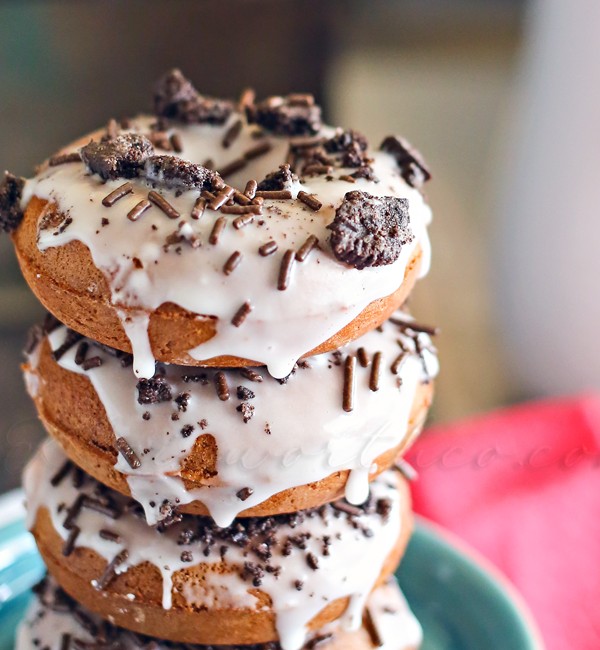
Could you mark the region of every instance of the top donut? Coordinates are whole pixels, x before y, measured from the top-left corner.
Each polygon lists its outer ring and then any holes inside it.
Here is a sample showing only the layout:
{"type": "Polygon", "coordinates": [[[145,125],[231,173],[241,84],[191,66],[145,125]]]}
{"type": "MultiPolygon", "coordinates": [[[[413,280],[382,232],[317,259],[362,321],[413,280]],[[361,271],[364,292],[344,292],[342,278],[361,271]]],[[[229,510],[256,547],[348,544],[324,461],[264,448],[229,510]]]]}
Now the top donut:
{"type": "Polygon", "coordinates": [[[431,176],[421,156],[402,138],[390,136],[374,149],[360,133],[326,126],[312,96],[296,94],[257,102],[248,90],[237,103],[203,96],[175,69],[160,80],[154,92],[154,114],[115,122],[67,147],[43,164],[34,178],[26,180],[7,174],[0,190],[0,227],[11,232],[24,276],[45,307],[68,326],[100,342],[134,354],[136,375],[153,377],[155,360],[188,365],[238,366],[264,364],[275,377],[286,376],[300,357],[332,350],[378,326],[406,299],[417,277],[428,272],[429,244],[426,228],[432,216],[422,194],[422,185],[431,176]]]}

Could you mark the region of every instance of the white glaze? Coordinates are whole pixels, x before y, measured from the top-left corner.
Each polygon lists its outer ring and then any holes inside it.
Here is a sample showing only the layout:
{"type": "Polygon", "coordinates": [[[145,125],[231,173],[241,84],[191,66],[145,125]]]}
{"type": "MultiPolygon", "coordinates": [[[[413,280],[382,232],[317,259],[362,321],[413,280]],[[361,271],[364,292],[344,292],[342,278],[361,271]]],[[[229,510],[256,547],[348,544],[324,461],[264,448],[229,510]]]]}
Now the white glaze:
{"type": "MultiPolygon", "coordinates": [[[[363,608],[386,559],[398,540],[401,529],[401,506],[396,475],[392,471],[373,482],[371,489],[374,499],[386,498],[392,506],[388,517],[362,514],[354,520],[374,533],[369,537],[351,525],[345,515],[338,517],[316,515],[293,526],[282,523],[276,529],[276,542],[271,548],[273,555],[272,564],[282,567],[279,575],[266,572],[260,590],[270,595],[278,633],[283,650],[298,650],[306,642],[306,624],[328,603],[343,597],[350,597],[350,605],[343,619],[345,629],[357,629],[360,625],[363,608]],[[288,556],[282,555],[281,548],[287,537],[309,533],[305,551],[294,547],[288,556]],[[307,552],[318,556],[319,568],[315,571],[307,565],[307,552]],[[327,556],[322,553],[325,535],[330,538],[330,552],[327,556]],[[295,580],[301,580],[305,586],[300,592],[294,587],[295,580]]],[[[116,521],[97,511],[84,508],[76,521],[81,530],[76,546],[90,548],[108,561],[125,548],[129,553],[128,559],[116,569],[120,573],[143,562],[153,563],[161,572],[163,583],[163,608],[170,609],[172,602],[172,580],[174,572],[192,565],[181,560],[181,550],[189,550],[208,567],[209,578],[204,584],[206,602],[212,603],[228,592],[223,607],[247,607],[250,584],[237,573],[248,559],[256,561],[255,555],[246,556],[241,547],[226,541],[222,542],[227,546],[226,561],[230,571],[230,578],[224,582],[216,571],[222,567],[219,542],[204,556],[204,545],[197,542],[183,548],[178,542],[180,531],[186,527],[186,522],[173,525],[162,535],[131,513],[124,514],[116,521]],[[100,538],[99,533],[103,528],[119,533],[122,540],[118,543],[100,538]]],[[[68,476],[54,489],[49,481],[63,465],[66,458],[55,442],[47,440],[27,466],[24,475],[24,482],[30,527],[40,507],[48,508],[55,531],[66,541],[69,532],[62,525],[65,518],[64,504],[72,504],[80,494],[92,494],[97,483],[90,478],[77,490],[68,476]]],[[[194,594],[194,602],[198,603],[202,595],[198,588],[194,594]]],[[[125,497],[112,493],[117,502],[126,502],[125,497]]]]}
{"type": "MultiPolygon", "coordinates": [[[[88,175],[82,162],[47,168],[25,184],[23,206],[34,196],[54,202],[74,221],[61,233],[56,229],[41,230],[38,245],[41,251],[76,240],[84,243],[89,249],[95,265],[106,275],[116,310],[125,306],[133,311],[133,323],[123,323],[135,353],[134,369],[138,376],[153,376],[154,362],[147,336],[147,313],[170,301],[193,313],[218,316],[217,335],[188,353],[199,361],[222,355],[234,355],[266,364],[274,377],[285,377],[299,358],[343,328],[374,300],[390,295],[400,286],[407,264],[418,246],[422,249],[421,275],[429,269],[430,248],[426,228],[432,215],[420,192],[405,183],[391,154],[375,151],[370,153],[378,183],[360,179],[354,184],[318,176],[293,184],[293,197],[300,189],[315,194],[324,205],[316,214],[299,201],[265,201],[263,215],[252,224],[237,231],[229,224],[216,247],[207,242],[217,214],[209,209],[198,222],[188,217],[199,192],[190,190],[177,197],[174,191],[162,191],[203,244],[197,250],[184,243],[177,254],[174,246],[164,251],[165,238],[176,230],[178,221],[170,220],[154,206],[135,224],[126,218],[127,213],[150,189],[145,180],[133,179],[135,192],[117,202],[111,209],[103,207],[100,200],[123,183],[123,179],[103,183],[97,175],[88,175]],[[403,247],[400,257],[393,265],[359,270],[340,264],[329,251],[327,228],[346,191],[363,190],[377,196],[392,196],[408,198],[413,241],[403,247]],[[276,286],[280,261],[286,249],[298,249],[310,234],[317,236],[322,245],[302,263],[296,263],[288,290],[278,291],[276,286]],[[249,300],[254,310],[239,328],[230,323],[239,306],[249,300]],[[234,250],[244,254],[240,266],[227,277],[221,269],[234,250]],[[272,238],[280,248],[273,256],[262,258],[257,249],[272,238]],[[144,265],[142,269],[134,268],[134,257],[144,265]],[[104,216],[111,221],[105,228],[100,225],[104,216]]],[[[251,137],[252,128],[245,124],[240,136],[228,150],[219,144],[227,128],[240,116],[236,114],[223,126],[177,125],[184,146],[181,156],[200,163],[211,157],[217,168],[237,158],[257,141],[251,137]]],[[[270,136],[273,150],[226,180],[243,189],[246,178],[261,178],[284,162],[289,140],[270,136]]],[[[147,133],[151,118],[141,117],[134,120],[132,129],[147,133]]],[[[352,169],[334,170],[336,178],[352,169]]],[[[333,134],[331,127],[324,127],[323,134],[333,134]]]]}
{"type": "MultiPolygon", "coordinates": [[[[373,592],[369,598],[367,605],[383,642],[379,650],[404,650],[418,647],[422,640],[422,631],[395,580],[391,580],[373,592]]],[[[43,647],[52,650],[61,650],[61,642],[63,634],[70,634],[72,638],[90,642],[94,640],[87,630],[68,612],[56,611],[46,606],[36,598],[32,602],[18,630],[15,650],[38,650],[43,647]]],[[[333,643],[322,643],[318,645],[319,650],[327,650],[333,645],[340,650],[343,637],[336,639],[339,634],[336,624],[330,624],[323,629],[322,633],[334,633],[333,643]]],[[[118,635],[119,647],[125,650],[140,650],[138,646],[128,634],[118,635]]],[[[156,640],[155,650],[168,650],[173,647],[156,640]]],[[[86,611],[87,617],[99,624],[100,618],[86,611]]],[[[198,650],[202,650],[202,646],[197,646],[198,650]]]]}
{"type": "MultiPolygon", "coordinates": [[[[423,360],[414,353],[414,340],[388,321],[381,332],[373,331],[342,349],[342,358],[363,347],[371,359],[376,351],[382,352],[380,387],[376,393],[369,388],[370,367],[364,368],[357,364],[356,406],[350,413],[342,410],[343,365],[334,365],[331,353],[308,358],[309,368],[298,368],[283,385],[262,370],[263,382],[245,380],[238,370],[224,370],[232,396],[226,403],[218,399],[213,380],[215,370],[164,365],[166,377],[173,389],[173,398],[185,391],[190,396],[186,412],[179,411],[175,401],[146,405],[138,403],[137,378],[115,358],[95,346],[91,346],[87,356],[102,356],[104,365],[86,372],[74,362],[76,345],[57,361],[63,369],[87,376],[105,408],[109,422],[117,436],[124,436],[141,460],[141,467],[135,471],[120,454],[115,467],[126,476],[134,499],[141,503],[152,525],[161,515],[149,502],[162,503],[164,499],[182,504],[195,500],[203,502],[218,525],[226,526],[243,510],[261,503],[278,492],[322,479],[339,470],[352,470],[346,486],[346,498],[352,503],[361,504],[368,496],[369,473],[377,456],[397,446],[409,435],[408,422],[416,391],[420,383],[437,374],[437,358],[429,348],[431,341],[426,334],[419,335],[428,372],[424,373],[423,360]],[[209,481],[205,487],[186,490],[179,475],[181,464],[201,434],[212,434],[218,447],[217,480],[209,481]],[[246,423],[236,408],[241,402],[236,396],[237,386],[244,386],[256,394],[247,403],[255,407],[253,419],[246,423]],[[389,369],[400,350],[398,341],[411,351],[395,376],[389,369]],[[209,379],[207,385],[182,380],[183,375],[204,375],[209,379]],[[235,495],[246,486],[255,491],[245,502],[235,495]],[[185,439],[180,432],[186,424],[194,427],[192,434],[185,439]],[[203,431],[198,423],[204,419],[209,423],[203,431]],[[148,421],[142,417],[146,411],[151,416],[148,421]],[[268,423],[270,435],[264,431],[268,423]]],[[[64,341],[66,328],[58,328],[49,337],[51,348],[55,351],[64,341]]],[[[37,348],[26,371],[28,376],[35,375],[37,348]]],[[[410,316],[399,312],[397,316],[410,321],[410,316]]]]}

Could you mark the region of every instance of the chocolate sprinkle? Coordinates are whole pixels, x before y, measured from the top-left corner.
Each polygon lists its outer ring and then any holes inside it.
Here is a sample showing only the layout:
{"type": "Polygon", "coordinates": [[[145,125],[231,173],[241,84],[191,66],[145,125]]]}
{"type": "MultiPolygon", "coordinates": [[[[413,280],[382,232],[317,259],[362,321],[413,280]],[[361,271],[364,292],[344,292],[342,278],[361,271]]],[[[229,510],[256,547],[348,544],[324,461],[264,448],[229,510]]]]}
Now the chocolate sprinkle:
{"type": "Polygon", "coordinates": [[[128,551],[124,549],[114,557],[106,567],[102,575],[98,580],[95,585],[97,589],[102,590],[108,586],[116,576],[116,569],[128,559],[129,555],[128,551]]]}
{"type": "Polygon", "coordinates": [[[256,193],[256,197],[267,199],[278,200],[288,200],[292,198],[292,193],[288,190],[258,190],[256,193]]]}
{"type": "Polygon", "coordinates": [[[255,196],[257,188],[258,185],[256,180],[250,179],[252,180],[247,181],[244,192],[244,195],[250,199],[253,199],[255,196]]]}
{"type": "Polygon", "coordinates": [[[222,401],[227,401],[230,397],[230,392],[225,373],[220,371],[215,374],[214,378],[215,386],[218,398],[222,401]]]}
{"type": "Polygon", "coordinates": [[[343,410],[347,412],[352,411],[354,407],[355,385],[355,378],[356,358],[350,355],[346,357],[344,368],[343,404],[343,410]]]}
{"type": "Polygon", "coordinates": [[[300,201],[306,205],[313,211],[319,211],[322,206],[322,204],[315,196],[308,193],[304,191],[299,191],[297,197],[300,201]]]}
{"type": "Polygon", "coordinates": [[[259,383],[263,381],[263,377],[258,372],[251,368],[242,368],[240,371],[243,377],[253,382],[259,383]]]}
{"type": "Polygon", "coordinates": [[[160,209],[162,210],[165,215],[171,219],[177,219],[180,217],[180,213],[161,195],[154,191],[150,191],[148,194],[148,200],[150,201],[160,209]]]}
{"type": "Polygon", "coordinates": [[[57,487],[64,479],[70,471],[72,467],[71,461],[67,460],[60,468],[50,480],[51,487],[57,487]]]}
{"type": "Polygon", "coordinates": [[[141,466],[141,462],[139,458],[127,441],[123,437],[119,437],[116,441],[116,445],[117,449],[121,454],[132,469],[137,469],[141,466]]]}
{"type": "Polygon", "coordinates": [[[96,368],[101,366],[103,362],[101,357],[97,356],[93,356],[85,360],[81,365],[82,368],[85,372],[91,369],[96,368]]]}
{"type": "Polygon", "coordinates": [[[150,208],[152,204],[149,200],[144,199],[137,203],[127,214],[127,218],[132,221],[136,221],[150,208]]]}
{"type": "Polygon", "coordinates": [[[282,258],[278,278],[277,288],[281,291],[288,288],[290,281],[295,258],[295,251],[290,249],[284,253],[282,258]]]}
{"type": "Polygon", "coordinates": [[[67,539],[63,545],[62,552],[63,556],[67,557],[70,556],[75,548],[76,541],[81,531],[78,526],[74,525],[70,530],[67,539]]]}
{"type": "Polygon", "coordinates": [[[363,616],[363,625],[368,633],[373,647],[376,648],[384,646],[384,641],[376,625],[373,617],[368,606],[365,609],[363,616]]]}
{"type": "MultiPolygon", "coordinates": [[[[234,229],[239,230],[253,223],[254,221],[254,215],[250,214],[245,214],[247,215],[240,216],[233,220],[233,225],[234,229]]],[[[258,207],[260,212],[260,206],[247,206],[253,208],[258,207]]]]}
{"type": "Polygon", "coordinates": [[[439,334],[439,328],[414,321],[409,320],[405,320],[397,317],[392,317],[388,320],[393,324],[396,325],[403,330],[408,329],[418,333],[425,333],[431,336],[435,336],[439,334]]]}
{"type": "Polygon", "coordinates": [[[224,229],[227,223],[226,218],[221,216],[216,220],[214,224],[211,232],[209,236],[209,244],[215,245],[218,243],[220,236],[224,229]]]}
{"type": "Polygon", "coordinates": [[[368,355],[364,347],[360,347],[357,351],[357,358],[361,366],[364,368],[368,367],[369,363],[370,363],[368,355]]]}
{"type": "Polygon", "coordinates": [[[14,231],[19,225],[23,217],[23,212],[20,206],[21,198],[26,179],[15,176],[9,172],[5,172],[4,178],[0,186],[0,229],[5,232],[9,233],[14,231]]]}
{"type": "Polygon", "coordinates": [[[120,535],[114,532],[107,529],[101,529],[99,532],[99,536],[103,539],[116,543],[121,543],[122,539],[120,535]]]}
{"type": "Polygon", "coordinates": [[[392,264],[398,259],[402,246],[412,241],[413,237],[410,225],[407,199],[391,197],[375,197],[363,191],[351,191],[346,194],[342,203],[337,209],[334,221],[326,227],[331,231],[330,241],[334,255],[340,261],[359,269],[392,264]]]}
{"type": "Polygon", "coordinates": [[[264,257],[274,254],[278,250],[278,246],[275,241],[270,241],[260,246],[259,250],[259,254],[264,257]]]}
{"type": "Polygon", "coordinates": [[[231,323],[236,327],[238,327],[245,321],[247,317],[253,309],[251,304],[247,301],[241,305],[232,319],[231,323]]]}
{"type": "Polygon", "coordinates": [[[243,259],[243,255],[239,251],[235,251],[226,261],[223,267],[223,271],[225,275],[230,275],[239,265],[243,259]]]}
{"type": "Polygon", "coordinates": [[[378,351],[374,354],[372,363],[370,376],[369,383],[370,390],[374,392],[378,391],[379,389],[380,376],[381,372],[382,353],[378,351]]]}
{"type": "Polygon", "coordinates": [[[102,200],[102,205],[107,208],[111,207],[119,200],[131,193],[133,193],[133,187],[130,182],[126,182],[111,192],[106,196],[102,200]]]}
{"type": "Polygon", "coordinates": [[[226,165],[219,169],[219,174],[224,177],[234,173],[244,168],[247,164],[247,160],[244,158],[237,158],[232,161],[226,165]]]}
{"type": "Polygon", "coordinates": [[[299,262],[303,262],[307,258],[310,253],[318,244],[318,238],[314,235],[310,235],[302,245],[295,255],[295,259],[299,262]]]}
{"type": "Polygon", "coordinates": [[[239,136],[241,132],[243,125],[242,120],[238,119],[228,128],[224,135],[222,142],[222,146],[228,149],[239,136]]]}
{"type": "Polygon", "coordinates": [[[257,158],[269,152],[272,148],[272,144],[267,140],[266,140],[255,145],[249,149],[245,151],[243,155],[245,160],[249,161],[257,158]]]}

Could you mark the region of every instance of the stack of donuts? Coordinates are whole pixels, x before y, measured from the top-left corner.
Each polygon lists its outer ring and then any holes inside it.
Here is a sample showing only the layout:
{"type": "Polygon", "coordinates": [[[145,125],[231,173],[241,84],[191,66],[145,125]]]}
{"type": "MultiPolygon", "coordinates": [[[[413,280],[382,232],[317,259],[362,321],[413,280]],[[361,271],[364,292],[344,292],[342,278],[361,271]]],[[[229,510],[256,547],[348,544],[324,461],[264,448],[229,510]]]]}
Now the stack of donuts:
{"type": "Polygon", "coordinates": [[[19,632],[17,649],[151,648],[270,650],[417,649],[422,634],[395,581],[394,572],[406,548],[412,524],[409,490],[410,469],[401,456],[421,430],[431,401],[438,360],[431,338],[435,330],[414,320],[403,306],[416,280],[429,270],[429,210],[421,189],[430,174],[421,156],[402,137],[390,136],[375,148],[359,132],[326,126],[312,95],[297,94],[258,101],[250,90],[234,102],[204,96],[176,69],[157,82],[152,113],[109,123],[50,157],[27,181],[7,173],[0,190],[0,226],[11,234],[23,275],[49,314],[30,334],[23,369],[28,390],[49,436],[24,471],[29,524],[48,570],[19,632]]]}

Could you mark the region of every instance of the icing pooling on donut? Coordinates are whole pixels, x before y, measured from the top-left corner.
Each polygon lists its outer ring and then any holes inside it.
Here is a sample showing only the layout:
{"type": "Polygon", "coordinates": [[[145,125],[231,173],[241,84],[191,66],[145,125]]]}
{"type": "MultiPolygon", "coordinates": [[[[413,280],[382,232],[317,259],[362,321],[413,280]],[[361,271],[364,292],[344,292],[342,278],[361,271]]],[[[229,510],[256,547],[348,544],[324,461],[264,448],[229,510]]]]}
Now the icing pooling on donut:
{"type": "MultiPolygon", "coordinates": [[[[124,183],[122,179],[103,182],[98,175],[90,175],[82,162],[46,168],[25,184],[23,206],[34,196],[53,202],[72,220],[67,227],[40,229],[38,243],[41,251],[77,240],[88,246],[94,263],[107,277],[113,302],[134,351],[136,375],[152,377],[155,365],[147,335],[148,313],[169,301],[191,312],[218,317],[216,336],[188,353],[199,361],[226,354],[265,363],[274,377],[285,377],[299,358],[349,324],[369,303],[393,293],[399,287],[407,266],[418,247],[422,251],[421,276],[429,267],[429,242],[426,229],[432,215],[420,192],[403,181],[392,154],[373,150],[373,171],[379,182],[359,178],[352,184],[338,179],[354,169],[335,169],[335,179],[329,182],[324,175],[310,177],[294,183],[291,189],[294,199],[301,190],[314,194],[324,205],[315,213],[300,201],[265,200],[262,215],[251,224],[236,231],[229,223],[216,246],[207,243],[217,214],[208,208],[198,222],[188,217],[200,192],[160,190],[183,217],[178,221],[168,219],[158,208],[152,207],[134,224],[125,215],[148,194],[149,184],[141,178],[130,179],[135,191],[108,208],[101,204],[103,197],[124,183]],[[349,190],[363,190],[375,196],[394,196],[408,199],[413,242],[403,246],[399,259],[391,265],[358,270],[338,262],[329,249],[327,225],[332,221],[337,206],[349,190]],[[287,249],[298,250],[310,234],[318,237],[320,245],[303,263],[296,263],[288,290],[277,291],[277,278],[282,257],[287,249]],[[186,221],[185,231],[198,237],[202,245],[195,249],[184,243],[164,250],[165,239],[175,231],[179,221],[186,221]],[[254,308],[240,327],[230,323],[238,308],[247,301],[254,308]],[[234,251],[242,252],[242,262],[229,276],[223,273],[223,265],[234,251]],[[257,249],[271,239],[278,243],[277,253],[261,258],[257,249]],[[109,225],[101,227],[102,219],[109,218],[109,225]]],[[[210,158],[218,169],[236,159],[257,142],[252,135],[256,130],[237,112],[222,126],[198,125],[176,125],[182,144],[181,157],[201,163],[210,158]],[[222,147],[223,134],[239,119],[245,120],[241,133],[229,148],[222,147]]],[[[288,138],[266,136],[273,149],[225,180],[243,190],[247,178],[261,179],[285,160],[289,142],[288,138]]],[[[141,117],[132,121],[131,130],[147,133],[154,118],[141,117]]],[[[322,136],[333,135],[332,127],[323,127],[322,136]]]]}
{"type": "MultiPolygon", "coordinates": [[[[35,650],[35,648],[48,648],[48,650],[63,650],[62,641],[64,634],[87,643],[98,641],[73,614],[74,610],[83,612],[87,620],[103,626],[106,635],[106,622],[102,623],[100,618],[78,606],[70,599],[64,599],[63,592],[59,591],[51,578],[47,578],[43,593],[31,603],[18,630],[15,650],[35,650]],[[59,608],[53,607],[55,592],[62,596],[59,608]]],[[[395,579],[391,580],[375,590],[368,599],[367,606],[383,645],[378,646],[383,650],[401,650],[418,647],[422,639],[421,627],[411,611],[395,579]]],[[[133,636],[109,625],[109,639],[117,643],[122,650],[139,650],[140,646],[133,636]]],[[[152,639],[154,650],[207,650],[206,646],[180,645],[152,639]]],[[[334,623],[326,625],[318,634],[319,638],[331,634],[333,642],[341,643],[339,629],[334,623]]],[[[246,647],[250,650],[278,650],[279,646],[274,643],[249,646],[227,646],[233,650],[242,650],[246,647]]],[[[320,641],[317,646],[321,650],[327,650],[331,645],[326,641],[320,641]]]]}
{"type": "MultiPolygon", "coordinates": [[[[346,499],[355,504],[363,502],[368,496],[369,474],[376,457],[397,446],[408,434],[408,421],[417,387],[437,374],[438,367],[429,336],[423,333],[417,334],[424,357],[416,355],[414,338],[388,320],[380,331],[372,331],[342,349],[340,353],[318,355],[302,362],[284,384],[260,370],[263,382],[249,381],[236,369],[223,369],[231,395],[228,401],[219,400],[214,383],[215,370],[168,365],[161,366],[172,391],[172,400],[153,404],[139,404],[137,380],[129,367],[123,368],[119,360],[92,344],[88,356],[101,356],[103,365],[86,371],[75,363],[77,344],[59,358],[58,363],[63,369],[87,376],[103,405],[116,436],[124,436],[141,461],[139,469],[133,469],[119,453],[115,468],[126,476],[133,498],[143,505],[148,520],[152,525],[161,517],[158,506],[164,501],[183,504],[198,500],[204,503],[217,524],[225,527],[243,510],[261,503],[278,492],[322,479],[339,470],[352,470],[346,486],[346,499]],[[186,490],[179,474],[180,466],[201,434],[213,435],[218,449],[217,465],[218,481],[208,481],[209,486],[186,490]],[[369,388],[371,368],[356,367],[355,407],[350,413],[342,409],[344,375],[343,360],[346,355],[355,355],[361,347],[371,360],[376,352],[381,352],[381,371],[378,391],[369,388]],[[401,351],[400,342],[409,352],[395,374],[389,369],[401,351]],[[184,411],[178,408],[175,398],[184,393],[189,395],[184,411]],[[238,387],[252,392],[255,396],[245,400],[237,398],[238,387]],[[252,413],[247,423],[237,408],[245,404],[252,413]],[[249,487],[252,492],[243,502],[237,493],[249,487]],[[189,377],[204,377],[202,382],[189,381],[189,377]]],[[[62,326],[48,336],[52,350],[59,349],[68,331],[62,326]]],[[[33,353],[26,376],[35,377],[37,347],[33,353]]],[[[408,315],[397,312],[404,321],[411,321],[408,315]]]]}
{"type": "MultiPolygon", "coordinates": [[[[261,589],[270,597],[282,650],[298,650],[305,643],[308,623],[327,603],[350,596],[350,604],[341,622],[345,629],[354,630],[360,627],[363,608],[388,556],[399,540],[402,508],[397,476],[391,471],[372,483],[371,497],[377,509],[350,517],[328,505],[291,523],[291,519],[277,518],[274,541],[270,546],[270,566],[280,568],[275,572],[263,571],[261,589]],[[305,540],[302,547],[291,546],[291,552],[284,554],[283,547],[290,537],[305,540]],[[307,559],[311,553],[319,565],[315,568],[307,559]],[[380,513],[379,502],[385,502],[385,514],[380,513]],[[297,581],[311,586],[298,590],[297,581]]],[[[116,519],[94,509],[83,507],[75,521],[80,530],[75,547],[91,549],[108,562],[125,549],[129,556],[115,568],[118,574],[147,561],[161,572],[163,587],[162,608],[171,609],[173,577],[176,572],[194,565],[182,558],[182,550],[190,550],[194,559],[215,570],[205,572],[203,582],[194,589],[193,604],[214,607],[215,601],[225,608],[252,608],[257,602],[251,592],[253,581],[242,578],[242,569],[247,562],[257,560],[247,545],[239,545],[225,538],[208,548],[204,542],[196,541],[184,546],[180,545],[181,533],[191,526],[201,525],[202,518],[188,515],[161,533],[147,525],[145,520],[126,509],[129,499],[107,489],[88,476],[80,487],[75,487],[68,475],[53,488],[52,481],[67,459],[56,443],[48,440],[40,448],[25,470],[24,479],[30,528],[40,508],[47,508],[56,533],[66,542],[69,532],[63,525],[68,508],[81,495],[107,495],[123,514],[116,519]],[[231,570],[228,580],[223,580],[222,545],[227,546],[225,563],[231,570]],[[107,529],[119,535],[117,541],[104,539],[99,533],[107,529]]]]}

